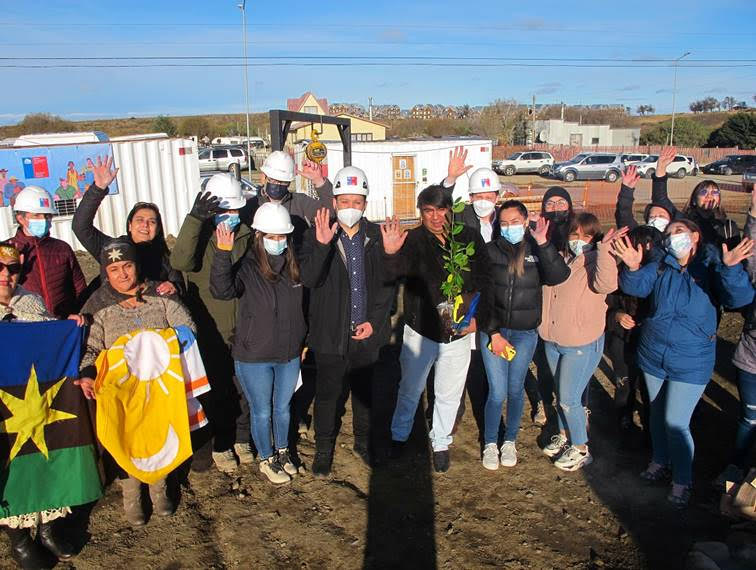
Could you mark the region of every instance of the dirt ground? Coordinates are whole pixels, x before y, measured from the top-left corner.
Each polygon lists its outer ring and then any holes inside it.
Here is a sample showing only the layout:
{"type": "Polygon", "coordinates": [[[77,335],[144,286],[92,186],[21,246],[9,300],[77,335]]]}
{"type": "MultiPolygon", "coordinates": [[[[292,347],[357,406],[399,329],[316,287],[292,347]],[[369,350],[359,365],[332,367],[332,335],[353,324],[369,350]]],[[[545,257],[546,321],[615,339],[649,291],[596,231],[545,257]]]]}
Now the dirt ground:
{"type": "MultiPolygon", "coordinates": [[[[296,446],[305,471],[286,486],[274,487],[264,480],[255,466],[242,466],[232,478],[214,469],[181,477],[179,505],[174,517],[153,517],[145,527],[133,530],[123,518],[118,485],[110,485],[102,500],[71,519],[81,551],[70,566],[81,569],[132,568],[406,568],[682,568],[686,551],[697,540],[725,540],[734,524],[718,514],[718,495],[709,484],[726,463],[733,440],[738,408],[731,357],[743,323],[739,315],[727,314],[722,322],[715,375],[694,415],[693,430],[696,443],[695,486],[691,507],[682,512],[667,506],[665,488],[645,485],[637,476],[650,458],[639,429],[629,438],[620,438],[614,409],[610,362],[605,357],[590,385],[590,443],[595,463],[577,473],[565,473],[554,468],[540,450],[557,428],[552,421],[544,429],[531,423],[528,403],[518,441],[519,464],[490,473],[481,466],[477,427],[470,400],[451,449],[452,464],[448,474],[433,474],[423,410],[419,410],[409,447],[403,458],[370,469],[352,454],[351,410],[348,404],[330,480],[317,480],[308,473],[314,452],[312,432],[300,439],[296,446]]],[[[375,421],[385,441],[398,379],[395,355],[390,349],[382,361],[380,392],[375,421]]],[[[80,257],[89,278],[97,271],[90,257],[80,257]]],[[[8,557],[3,556],[0,568],[13,568],[8,557]]]]}

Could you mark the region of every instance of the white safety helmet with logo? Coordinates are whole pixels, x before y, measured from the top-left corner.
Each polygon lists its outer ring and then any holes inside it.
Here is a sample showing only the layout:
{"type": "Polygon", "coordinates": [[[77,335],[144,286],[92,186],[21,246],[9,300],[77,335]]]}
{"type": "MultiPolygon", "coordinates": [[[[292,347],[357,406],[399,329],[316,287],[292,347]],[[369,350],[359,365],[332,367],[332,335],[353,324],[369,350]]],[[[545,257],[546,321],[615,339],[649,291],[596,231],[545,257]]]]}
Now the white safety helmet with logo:
{"type": "Polygon", "coordinates": [[[490,192],[495,192],[498,194],[501,188],[501,184],[498,176],[491,168],[482,167],[477,169],[470,175],[468,192],[471,194],[475,193],[490,192]]]}
{"type": "Polygon", "coordinates": [[[295,166],[292,157],[287,153],[283,151],[274,151],[266,158],[260,169],[269,179],[281,182],[291,182],[295,176],[295,166]]]}
{"type": "Polygon", "coordinates": [[[344,194],[354,194],[367,196],[369,192],[369,188],[366,175],[362,169],[352,166],[347,166],[338,171],[334,179],[333,186],[333,195],[336,196],[344,194]]]}
{"type": "Polygon", "coordinates": [[[36,186],[27,186],[22,190],[16,196],[13,208],[15,212],[37,213],[44,214],[57,214],[53,198],[47,191],[40,187],[36,186]]]}
{"type": "Polygon", "coordinates": [[[294,226],[292,225],[290,215],[286,208],[280,204],[272,202],[266,202],[259,207],[254,216],[252,227],[258,231],[267,234],[291,234],[294,230],[294,226]]]}
{"type": "Polygon", "coordinates": [[[220,200],[219,207],[225,210],[233,210],[242,208],[246,203],[240,182],[232,175],[225,173],[220,173],[212,176],[208,181],[205,187],[205,191],[209,192],[220,200]]]}

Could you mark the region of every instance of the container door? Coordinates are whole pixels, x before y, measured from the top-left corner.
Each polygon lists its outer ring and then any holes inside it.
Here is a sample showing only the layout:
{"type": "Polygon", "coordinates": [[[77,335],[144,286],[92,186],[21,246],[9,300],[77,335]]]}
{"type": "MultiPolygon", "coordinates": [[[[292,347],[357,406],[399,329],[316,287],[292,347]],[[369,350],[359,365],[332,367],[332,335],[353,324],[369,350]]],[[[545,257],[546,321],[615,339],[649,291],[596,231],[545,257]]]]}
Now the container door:
{"type": "Polygon", "coordinates": [[[393,156],[393,209],[394,215],[401,219],[410,219],[417,218],[415,191],[416,185],[414,165],[414,157],[410,156],[393,156]]]}
{"type": "Polygon", "coordinates": [[[571,133],[569,142],[570,146],[582,146],[582,142],[583,138],[582,133],[571,133]]]}

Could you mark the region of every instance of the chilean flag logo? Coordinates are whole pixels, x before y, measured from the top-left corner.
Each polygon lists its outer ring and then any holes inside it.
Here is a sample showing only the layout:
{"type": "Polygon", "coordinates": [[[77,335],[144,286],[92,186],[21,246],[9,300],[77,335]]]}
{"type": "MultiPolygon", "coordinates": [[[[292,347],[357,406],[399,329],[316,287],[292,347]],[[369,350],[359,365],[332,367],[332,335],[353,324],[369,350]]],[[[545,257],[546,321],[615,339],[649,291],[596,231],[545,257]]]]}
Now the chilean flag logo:
{"type": "Polygon", "coordinates": [[[485,178],[481,180],[481,186],[484,187],[491,187],[490,179],[489,178],[485,178]]]}
{"type": "Polygon", "coordinates": [[[49,208],[50,206],[50,200],[47,198],[40,198],[39,201],[40,208],[41,207],[49,208]]]}
{"type": "Polygon", "coordinates": [[[347,177],[346,180],[347,185],[350,186],[357,186],[357,177],[347,177]]]}

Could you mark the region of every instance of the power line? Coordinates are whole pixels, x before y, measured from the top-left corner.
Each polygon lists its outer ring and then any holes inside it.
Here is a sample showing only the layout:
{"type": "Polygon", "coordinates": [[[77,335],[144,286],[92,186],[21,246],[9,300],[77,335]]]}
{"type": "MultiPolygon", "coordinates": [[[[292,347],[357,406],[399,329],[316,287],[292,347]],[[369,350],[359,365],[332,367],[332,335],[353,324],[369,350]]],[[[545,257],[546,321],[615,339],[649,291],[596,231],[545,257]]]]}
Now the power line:
{"type": "MultiPolygon", "coordinates": [[[[615,69],[669,69],[669,65],[593,64],[569,63],[521,63],[511,62],[507,63],[443,62],[368,62],[358,61],[346,63],[338,62],[311,62],[288,62],[248,63],[249,67],[381,67],[390,66],[394,67],[483,68],[504,68],[508,67],[527,68],[592,68],[615,69]]],[[[102,68],[125,69],[154,68],[219,68],[244,67],[244,62],[237,63],[157,63],[133,64],[0,64],[0,68],[7,69],[74,69],[78,68],[87,69],[102,68]]],[[[687,65],[683,68],[732,68],[730,69],[756,67],[756,63],[750,64],[687,65]]]]}
{"type": "MultiPolygon", "coordinates": [[[[363,55],[338,56],[326,55],[288,55],[286,56],[248,56],[252,60],[353,60],[422,61],[489,61],[512,62],[574,62],[578,63],[597,62],[645,63],[675,63],[675,59],[645,58],[593,58],[519,57],[463,56],[385,56],[363,55]]],[[[0,57],[0,61],[134,61],[177,60],[181,61],[198,60],[228,60],[245,59],[241,56],[212,56],[182,55],[180,56],[80,56],[72,57],[50,56],[14,56],[0,57]]],[[[683,67],[690,63],[755,63],[756,59],[688,59],[683,67]]]]}

